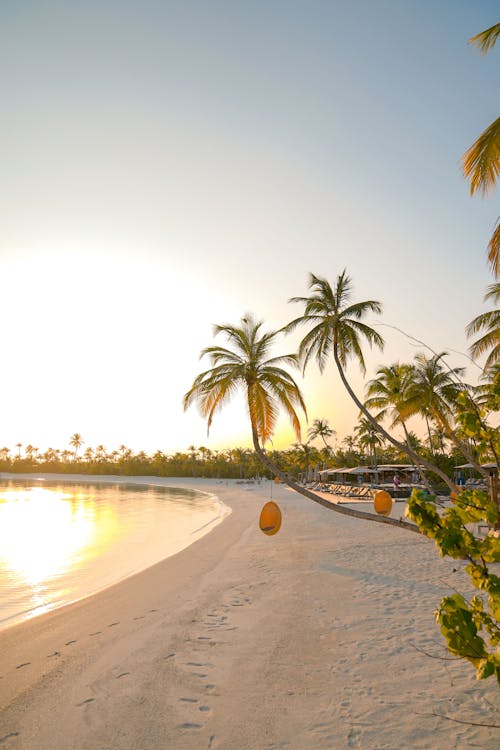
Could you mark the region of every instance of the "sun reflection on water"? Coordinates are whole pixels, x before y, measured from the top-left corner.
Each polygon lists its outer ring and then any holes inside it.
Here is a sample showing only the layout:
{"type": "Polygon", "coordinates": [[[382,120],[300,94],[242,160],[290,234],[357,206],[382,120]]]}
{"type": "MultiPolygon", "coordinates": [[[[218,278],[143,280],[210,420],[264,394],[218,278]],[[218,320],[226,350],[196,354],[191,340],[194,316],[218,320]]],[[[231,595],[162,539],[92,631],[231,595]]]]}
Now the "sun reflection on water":
{"type": "Polygon", "coordinates": [[[91,494],[73,494],[67,491],[35,487],[0,491],[0,571],[7,571],[14,587],[20,582],[31,589],[31,607],[37,615],[46,608],[49,602],[59,599],[64,593],[57,580],[70,570],[83,566],[94,557],[120,533],[115,512],[111,507],[99,506],[91,494]]]}

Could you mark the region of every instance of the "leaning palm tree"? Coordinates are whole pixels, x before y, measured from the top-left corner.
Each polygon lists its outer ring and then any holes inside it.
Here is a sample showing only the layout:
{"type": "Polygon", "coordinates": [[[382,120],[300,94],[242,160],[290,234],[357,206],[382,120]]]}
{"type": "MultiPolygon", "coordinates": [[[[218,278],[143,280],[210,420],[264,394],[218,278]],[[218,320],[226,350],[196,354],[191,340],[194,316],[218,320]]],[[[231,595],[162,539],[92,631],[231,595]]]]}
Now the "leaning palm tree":
{"type": "MultiPolygon", "coordinates": [[[[496,309],[481,314],[474,319],[466,328],[466,334],[469,337],[482,332],[483,334],[478,340],[474,342],[470,348],[471,357],[476,358],[481,356],[489,351],[483,370],[487,371],[491,366],[500,361],[500,310],[496,309]]],[[[484,299],[486,301],[491,300],[498,305],[500,302],[500,283],[494,283],[488,287],[484,299]]]]}
{"type": "MultiPolygon", "coordinates": [[[[463,170],[470,183],[470,191],[472,195],[477,191],[486,194],[494,188],[500,173],[500,118],[496,118],[486,129],[465,153],[463,157],[463,170]]],[[[495,25],[471,38],[470,43],[476,45],[484,54],[493,48],[500,34],[500,23],[495,25]]],[[[488,259],[494,274],[498,277],[500,273],[500,220],[496,225],[488,246],[488,259]]]]}
{"type": "Polygon", "coordinates": [[[382,307],[378,301],[351,302],[352,292],[352,282],[345,268],[338,277],[333,288],[326,279],[310,274],[309,286],[312,291],[309,297],[294,297],[289,301],[304,304],[304,314],[290,322],[284,330],[291,332],[301,325],[306,325],[311,328],[300,342],[298,356],[304,370],[313,357],[322,373],[332,355],[342,382],[350,396],[361,412],[384,438],[401,451],[405,452],[413,460],[423,465],[442,479],[453,492],[456,488],[447,475],[439,468],[418,454],[408,445],[404,445],[387,432],[362,403],[353,390],[347,378],[345,371],[348,360],[353,357],[358,361],[362,372],[367,372],[362,349],[363,338],[369,345],[383,349],[384,343],[382,337],[362,320],[368,313],[381,313],[382,307]]]}
{"type": "Polygon", "coordinates": [[[290,487],[306,497],[336,512],[350,516],[398,526],[419,533],[417,527],[410,523],[363,512],[332,503],[320,496],[294,482],[271,460],[264,447],[271,437],[275,428],[280,406],[287,413],[298,441],[301,436],[300,422],[297,410],[302,410],[306,415],[306,407],[298,385],[282,365],[297,367],[297,356],[293,354],[269,357],[280,331],[262,332],[262,321],[256,321],[251,314],[246,314],[237,327],[227,324],[214,326],[214,335],[224,335],[229,347],[211,346],[202,350],[200,358],[207,356],[212,366],[196,377],[189,391],[184,395],[183,404],[185,410],[197,402],[201,414],[207,421],[207,431],[209,431],[216,412],[222,408],[240,388],[245,394],[255,451],[264,465],[290,487]]]}

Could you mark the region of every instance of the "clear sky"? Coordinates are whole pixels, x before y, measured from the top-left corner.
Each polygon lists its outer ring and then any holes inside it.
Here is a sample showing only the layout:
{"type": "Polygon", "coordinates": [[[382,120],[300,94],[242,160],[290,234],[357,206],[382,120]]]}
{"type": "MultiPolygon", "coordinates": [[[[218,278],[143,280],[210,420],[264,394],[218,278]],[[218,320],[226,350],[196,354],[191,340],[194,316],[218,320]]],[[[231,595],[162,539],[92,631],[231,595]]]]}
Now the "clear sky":
{"type": "MultiPolygon", "coordinates": [[[[483,57],[467,43],[468,37],[500,21],[498,2],[458,0],[255,0],[250,3],[230,0],[0,0],[0,164],[0,313],[2,324],[0,445],[66,448],[74,431],[82,434],[86,446],[172,452],[195,444],[216,449],[251,443],[244,403],[237,401],[215,419],[210,436],[195,409],[182,413],[182,397],[204,364],[197,359],[200,349],[212,343],[212,323],[235,322],[248,310],[276,329],[301,311],[286,300],[306,293],[309,271],[331,280],[346,266],[354,281],[356,299],[380,299],[385,309],[379,321],[400,327],[438,350],[467,351],[464,326],[485,308],[482,298],[490,277],[485,248],[500,209],[499,196],[471,198],[460,168],[460,155],[498,114],[499,47],[483,57]]],[[[313,365],[302,383],[310,418],[327,418],[341,437],[352,430],[357,417],[332,368],[321,377],[313,365]]],[[[386,352],[369,357],[369,378],[379,364],[411,359],[418,349],[392,328],[379,328],[387,337],[386,352]]],[[[283,422],[274,443],[286,448],[295,439],[283,422]]],[[[348,371],[361,395],[364,387],[355,364],[348,371]]],[[[450,365],[467,365],[465,357],[453,353],[450,365]]],[[[297,341],[287,339],[281,351],[293,350],[297,341]]]]}

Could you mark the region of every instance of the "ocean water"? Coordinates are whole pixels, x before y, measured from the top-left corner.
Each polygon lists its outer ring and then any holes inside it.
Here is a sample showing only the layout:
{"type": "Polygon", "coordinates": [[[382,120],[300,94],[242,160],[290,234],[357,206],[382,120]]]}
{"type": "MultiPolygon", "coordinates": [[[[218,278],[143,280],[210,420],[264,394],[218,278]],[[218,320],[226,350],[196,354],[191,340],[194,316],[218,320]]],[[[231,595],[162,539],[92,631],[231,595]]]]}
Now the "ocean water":
{"type": "Polygon", "coordinates": [[[231,511],[214,496],[202,492],[174,487],[122,483],[70,482],[31,480],[0,480],[0,629],[93,594],[176,553],[207,533],[231,511]]]}

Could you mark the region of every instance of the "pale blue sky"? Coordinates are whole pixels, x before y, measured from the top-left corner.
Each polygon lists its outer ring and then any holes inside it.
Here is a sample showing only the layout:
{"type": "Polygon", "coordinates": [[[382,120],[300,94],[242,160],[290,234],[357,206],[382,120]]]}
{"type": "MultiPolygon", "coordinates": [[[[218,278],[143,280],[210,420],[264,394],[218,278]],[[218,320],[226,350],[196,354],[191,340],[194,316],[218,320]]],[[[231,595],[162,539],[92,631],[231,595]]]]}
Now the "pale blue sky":
{"type": "MultiPolygon", "coordinates": [[[[333,279],[346,265],[354,280],[357,298],[378,298],[384,305],[383,321],[399,326],[436,349],[467,350],[463,327],[484,308],[481,298],[490,279],[484,250],[500,208],[499,196],[471,198],[460,170],[460,155],[498,114],[499,49],[483,57],[466,40],[499,20],[497,3],[456,1],[202,2],[5,0],[0,3],[0,73],[2,97],[0,128],[1,185],[0,258],[3,343],[1,444],[65,447],[73,431],[81,432],[88,446],[104,443],[110,450],[123,442],[136,450],[183,450],[192,443],[217,448],[250,442],[245,412],[240,402],[215,420],[210,438],[195,411],[182,415],[181,400],[201,366],[197,352],[211,341],[211,323],[236,321],[249,309],[274,329],[299,312],[286,299],[305,293],[308,271],[333,279]]],[[[303,382],[310,418],[327,417],[341,436],[353,428],[357,414],[343,395],[332,369],[320,379],[313,366],[303,382]]],[[[378,364],[412,357],[416,349],[390,328],[386,353],[370,358],[370,376],[378,364]]],[[[294,439],[289,431],[277,442],[283,447],[294,439]]],[[[352,374],[360,393],[364,387],[354,367],[352,374]]],[[[456,354],[450,364],[467,363],[456,354]]]]}

